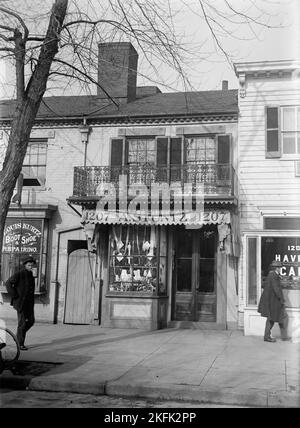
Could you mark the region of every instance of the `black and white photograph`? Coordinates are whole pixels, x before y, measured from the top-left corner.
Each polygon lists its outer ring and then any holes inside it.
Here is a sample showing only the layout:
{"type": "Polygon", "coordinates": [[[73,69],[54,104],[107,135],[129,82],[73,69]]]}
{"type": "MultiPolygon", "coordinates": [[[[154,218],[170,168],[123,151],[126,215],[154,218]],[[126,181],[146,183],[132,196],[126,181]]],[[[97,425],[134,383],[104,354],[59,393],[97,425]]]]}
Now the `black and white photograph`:
{"type": "Polygon", "coordinates": [[[99,423],[129,426],[176,423],[199,425],[205,408],[300,408],[300,0],[0,0],[0,408],[94,408],[100,411],[99,423]]]}

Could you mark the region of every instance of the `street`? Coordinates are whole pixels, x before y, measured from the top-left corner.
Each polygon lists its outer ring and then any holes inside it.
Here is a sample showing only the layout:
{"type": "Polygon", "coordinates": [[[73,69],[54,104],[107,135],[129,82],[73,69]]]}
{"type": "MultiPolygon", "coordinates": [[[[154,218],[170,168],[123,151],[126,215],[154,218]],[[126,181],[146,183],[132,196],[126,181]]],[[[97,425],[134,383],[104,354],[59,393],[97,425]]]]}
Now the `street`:
{"type": "Polygon", "coordinates": [[[171,401],[156,401],[136,398],[128,399],[118,397],[100,396],[85,394],[80,394],[34,391],[14,391],[10,389],[2,389],[0,392],[0,407],[3,408],[180,408],[225,408],[232,407],[237,408],[243,406],[232,406],[208,404],[202,404],[171,401]]]}

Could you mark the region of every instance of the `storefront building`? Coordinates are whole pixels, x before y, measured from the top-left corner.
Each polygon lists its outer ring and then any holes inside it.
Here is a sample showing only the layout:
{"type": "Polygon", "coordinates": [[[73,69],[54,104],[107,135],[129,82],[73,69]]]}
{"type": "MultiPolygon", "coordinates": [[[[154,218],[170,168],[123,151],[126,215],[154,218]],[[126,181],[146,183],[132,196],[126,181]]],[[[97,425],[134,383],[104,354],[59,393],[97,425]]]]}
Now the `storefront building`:
{"type": "Polygon", "coordinates": [[[240,81],[239,102],[240,115],[239,120],[239,163],[238,172],[240,184],[240,219],[242,248],[240,261],[239,278],[239,325],[243,327],[246,335],[263,335],[265,320],[256,311],[262,291],[262,286],[269,271],[270,261],[275,260],[282,262],[281,279],[286,306],[289,317],[289,336],[300,337],[300,198],[300,176],[299,172],[300,160],[299,132],[300,128],[300,86],[299,71],[300,63],[296,61],[276,61],[272,62],[236,64],[236,73],[240,81]]]}
{"type": "MultiPolygon", "coordinates": [[[[46,98],[37,118],[23,168],[23,184],[20,193],[17,189],[8,214],[3,247],[2,290],[5,302],[2,313],[7,317],[14,316],[3,283],[18,265],[24,254],[31,254],[37,259],[36,282],[36,320],[74,324],[97,324],[107,327],[131,327],[151,330],[177,325],[225,328],[237,328],[239,237],[237,163],[237,124],[238,116],[237,91],[227,89],[190,93],[161,93],[157,87],[132,88],[134,68],[137,62],[137,54],[129,43],[100,46],[103,55],[114,56],[122,61],[124,75],[120,76],[120,67],[107,63],[109,69],[98,75],[103,87],[106,77],[117,71],[119,84],[111,94],[119,104],[118,108],[99,91],[95,96],[46,98]]],[[[3,143],[9,126],[9,117],[1,122],[3,143]]]]}

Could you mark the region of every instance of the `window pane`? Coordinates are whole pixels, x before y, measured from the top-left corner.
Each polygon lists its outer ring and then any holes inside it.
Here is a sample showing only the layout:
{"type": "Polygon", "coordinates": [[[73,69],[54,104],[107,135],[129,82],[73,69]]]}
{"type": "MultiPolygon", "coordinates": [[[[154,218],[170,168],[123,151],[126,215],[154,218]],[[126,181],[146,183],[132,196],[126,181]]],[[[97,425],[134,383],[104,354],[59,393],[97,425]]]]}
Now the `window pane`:
{"type": "Polygon", "coordinates": [[[297,130],[300,131],[300,107],[298,107],[297,110],[297,130]]]}
{"type": "Polygon", "coordinates": [[[278,127],[278,108],[276,107],[274,108],[267,108],[267,129],[277,129],[278,127]]]}
{"type": "Polygon", "coordinates": [[[29,164],[32,165],[38,165],[38,154],[36,153],[32,154],[31,153],[29,160],[29,164]]]}
{"type": "Polygon", "coordinates": [[[206,154],[206,159],[209,161],[215,161],[215,151],[213,150],[208,150],[206,154]]]}
{"type": "Polygon", "coordinates": [[[206,142],[206,148],[209,149],[214,149],[215,147],[215,141],[212,139],[207,139],[206,142]]]}
{"type": "Polygon", "coordinates": [[[154,151],[155,149],[155,140],[148,140],[147,149],[149,151],[154,151]]]}
{"type": "Polygon", "coordinates": [[[214,292],[215,276],[214,272],[215,270],[215,260],[213,259],[200,259],[200,275],[199,286],[198,290],[201,292],[214,292]]]}
{"type": "Polygon", "coordinates": [[[291,107],[292,108],[283,108],[283,131],[293,131],[296,129],[295,116],[295,108],[291,107]]]}
{"type": "Polygon", "coordinates": [[[277,152],[279,151],[278,132],[277,130],[273,130],[271,131],[267,131],[267,151],[270,152],[277,152]]]}
{"type": "Polygon", "coordinates": [[[300,237],[261,237],[261,268],[262,284],[263,284],[270,270],[270,265],[273,260],[281,261],[282,265],[280,272],[280,281],[282,289],[293,290],[293,294],[289,293],[285,294],[286,306],[291,307],[299,307],[298,298],[300,298],[296,295],[300,292],[300,269],[298,261],[300,258],[300,237]],[[297,290],[297,294],[295,294],[296,289],[297,290]]]}
{"type": "Polygon", "coordinates": [[[300,230],[300,217],[268,217],[264,218],[264,229],[275,230],[300,230]]]}
{"type": "Polygon", "coordinates": [[[290,133],[286,134],[283,134],[283,154],[295,154],[296,152],[296,142],[295,137],[296,139],[296,134],[294,133],[290,133]]]}
{"type": "Polygon", "coordinates": [[[300,132],[297,136],[297,153],[300,154],[300,132]]]}
{"type": "Polygon", "coordinates": [[[177,291],[182,292],[190,292],[192,287],[192,260],[190,259],[177,259],[177,268],[176,266],[177,274],[177,291]]]}
{"type": "Polygon", "coordinates": [[[39,154],[38,161],[38,165],[46,165],[46,154],[41,153],[43,154],[39,154]]]}
{"type": "Polygon", "coordinates": [[[38,174],[37,176],[41,182],[41,184],[45,184],[46,174],[46,168],[42,166],[43,167],[38,167],[38,174]]]}
{"type": "Polygon", "coordinates": [[[152,163],[150,164],[155,164],[156,160],[156,152],[152,151],[151,151],[147,153],[147,162],[152,163]]]}
{"type": "Polygon", "coordinates": [[[145,227],[126,226],[122,227],[112,227],[111,245],[109,291],[125,292],[127,291],[134,292],[148,292],[152,293],[156,292],[157,280],[157,245],[156,232],[154,227],[145,227]]]}
{"type": "Polygon", "coordinates": [[[257,238],[248,238],[248,253],[247,264],[248,268],[247,289],[248,304],[252,305],[257,304],[257,250],[256,248],[257,238]]]}

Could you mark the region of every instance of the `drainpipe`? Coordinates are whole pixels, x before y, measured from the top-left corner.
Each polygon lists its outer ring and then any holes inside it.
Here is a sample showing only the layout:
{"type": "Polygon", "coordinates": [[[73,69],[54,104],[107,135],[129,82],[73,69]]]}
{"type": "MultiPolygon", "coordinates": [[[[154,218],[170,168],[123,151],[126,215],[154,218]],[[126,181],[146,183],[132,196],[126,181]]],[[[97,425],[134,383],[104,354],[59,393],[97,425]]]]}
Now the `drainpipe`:
{"type": "Polygon", "coordinates": [[[87,152],[88,138],[91,128],[86,122],[86,118],[84,116],[83,120],[83,124],[79,126],[79,131],[81,134],[81,140],[85,147],[84,148],[84,167],[86,167],[87,156],[87,152]]]}

